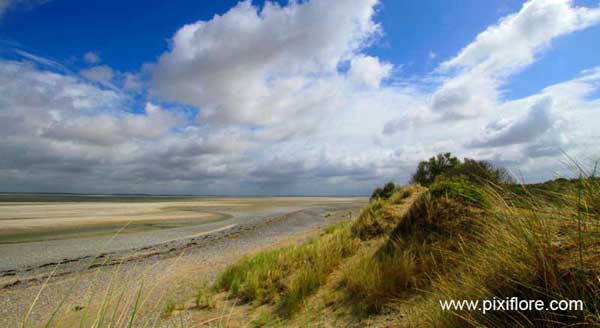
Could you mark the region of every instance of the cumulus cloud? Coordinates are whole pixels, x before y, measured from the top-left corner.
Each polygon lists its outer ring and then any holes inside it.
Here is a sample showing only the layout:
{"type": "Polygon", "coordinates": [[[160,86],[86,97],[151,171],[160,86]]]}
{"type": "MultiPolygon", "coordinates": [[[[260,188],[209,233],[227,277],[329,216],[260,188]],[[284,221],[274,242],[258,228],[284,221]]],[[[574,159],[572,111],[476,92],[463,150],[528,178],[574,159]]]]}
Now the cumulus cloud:
{"type": "MultiPolygon", "coordinates": [[[[377,0],[341,1],[314,0],[305,2],[291,2],[285,7],[269,2],[261,9],[252,5],[250,1],[244,1],[221,16],[215,16],[211,21],[201,21],[184,26],[173,37],[171,50],[162,55],[154,69],[153,90],[156,95],[198,107],[202,118],[227,123],[267,124],[290,118],[298,113],[312,109],[325,98],[336,95],[338,73],[337,68],[340,63],[352,60],[360,49],[369,43],[381,28],[373,21],[377,0]]],[[[387,67],[361,57],[356,63],[361,62],[363,66],[362,77],[368,76],[368,83],[378,82],[386,73],[387,67]],[[370,62],[371,73],[365,71],[365,60],[370,62]]]]}
{"type": "Polygon", "coordinates": [[[433,94],[431,106],[432,111],[441,115],[441,118],[445,120],[457,120],[469,118],[479,117],[488,113],[494,109],[497,104],[497,98],[498,94],[497,87],[497,83],[485,76],[469,72],[460,75],[447,81],[433,94]]]}
{"type": "Polygon", "coordinates": [[[568,137],[565,133],[560,133],[555,135],[550,135],[526,146],[523,153],[532,158],[547,157],[555,158],[561,155],[564,151],[565,153],[569,150],[568,147],[572,144],[568,137]]]}
{"type": "Polygon", "coordinates": [[[432,109],[447,118],[469,118],[480,115],[494,108],[498,100],[498,87],[512,74],[533,63],[536,55],[549,46],[552,40],[560,36],[600,23],[600,8],[574,7],[571,0],[533,0],[524,4],[520,12],[502,18],[497,24],[489,27],[479,35],[455,57],[442,63],[437,72],[448,72],[452,70],[458,70],[457,76],[448,80],[433,96],[432,109]]]}
{"type": "Polygon", "coordinates": [[[381,63],[378,58],[370,56],[361,56],[363,55],[352,58],[351,63],[350,70],[348,74],[351,80],[364,85],[375,88],[379,87],[382,80],[390,76],[393,66],[388,63],[381,63]]]}
{"type": "Polygon", "coordinates": [[[107,85],[110,85],[115,74],[112,68],[106,65],[102,65],[100,66],[96,66],[89,68],[81,70],[80,73],[82,76],[92,81],[107,85]]]}
{"type": "MultiPolygon", "coordinates": [[[[80,190],[92,180],[106,180],[104,184],[119,181],[119,177],[135,167],[148,165],[141,160],[147,152],[156,152],[148,145],[160,142],[173,133],[168,133],[184,123],[184,118],[178,112],[168,111],[151,103],[147,103],[142,113],[130,113],[126,97],[116,91],[99,88],[72,76],[45,70],[31,63],[10,61],[0,61],[0,139],[0,175],[10,174],[10,180],[32,179],[40,184],[56,185],[57,181],[74,179],[75,183],[60,186],[66,190],[80,190]]],[[[116,184],[116,188],[123,188],[127,183],[116,184]]]]}
{"type": "Polygon", "coordinates": [[[557,37],[583,29],[600,22],[600,8],[573,7],[571,0],[534,0],[526,3],[518,13],[502,18],[497,25],[491,26],[477,36],[476,40],[463,49],[457,56],[441,64],[441,70],[447,70],[453,68],[477,68],[489,75],[503,75],[514,71],[532,63],[537,53],[549,45],[551,40],[557,37]]]}
{"type": "Polygon", "coordinates": [[[487,137],[482,141],[471,143],[475,147],[497,147],[523,143],[531,142],[551,128],[553,124],[554,120],[552,113],[552,99],[547,96],[531,107],[528,114],[512,123],[500,122],[494,122],[487,126],[491,135],[487,137]]]}
{"type": "Polygon", "coordinates": [[[124,76],[123,88],[126,90],[131,90],[135,91],[140,90],[143,88],[143,83],[138,75],[130,73],[125,73],[124,76]]]}
{"type": "Polygon", "coordinates": [[[84,54],[83,58],[87,63],[94,64],[100,62],[100,58],[98,54],[94,52],[88,52],[84,54]]]}
{"type": "Polygon", "coordinates": [[[118,116],[113,113],[107,114],[99,114],[76,117],[71,117],[67,120],[55,119],[42,136],[53,139],[67,141],[74,141],[80,143],[108,146],[121,144],[129,141],[138,139],[146,141],[158,138],[162,136],[181,121],[177,116],[151,103],[146,103],[144,114],[138,114],[120,113],[118,116]]]}
{"type": "Polygon", "coordinates": [[[141,72],[119,73],[104,65],[93,66],[74,74],[54,62],[28,53],[18,60],[0,60],[0,180],[5,190],[253,194],[366,194],[376,185],[388,180],[407,181],[417,161],[439,152],[452,151],[458,155],[491,160],[514,168],[537,179],[548,178],[565,148],[574,157],[598,148],[600,117],[600,68],[588,69],[573,79],[555,84],[522,99],[506,100],[500,96],[511,75],[532,64],[553,39],[597,23],[598,9],[575,7],[568,1],[534,0],[525,4],[520,11],[489,27],[461,51],[427,76],[405,79],[398,68],[402,63],[388,63],[364,50],[384,34],[377,21],[375,0],[341,1],[311,0],[280,5],[268,2],[261,8],[245,0],[220,16],[183,26],[175,33],[169,47],[155,63],[146,64],[141,72]],[[516,46],[510,52],[504,48],[508,43],[516,46]]]}

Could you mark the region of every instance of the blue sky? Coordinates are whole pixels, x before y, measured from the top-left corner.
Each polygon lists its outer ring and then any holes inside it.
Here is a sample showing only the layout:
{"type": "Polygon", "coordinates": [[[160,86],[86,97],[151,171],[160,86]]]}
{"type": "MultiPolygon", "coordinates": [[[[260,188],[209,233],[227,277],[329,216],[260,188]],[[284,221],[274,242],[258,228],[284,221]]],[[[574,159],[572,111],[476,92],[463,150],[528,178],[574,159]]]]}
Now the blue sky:
{"type": "MultiPolygon", "coordinates": [[[[144,63],[153,61],[166,50],[170,38],[182,25],[201,20],[209,20],[216,14],[222,14],[235,5],[237,1],[142,1],[92,1],[84,3],[72,0],[56,0],[37,5],[17,5],[0,22],[0,38],[12,45],[42,56],[62,62],[71,62],[75,65],[82,64],[75,61],[88,51],[98,52],[105,63],[118,70],[127,71],[139,70],[144,63]]],[[[435,63],[456,53],[486,27],[508,13],[518,10],[524,1],[494,0],[490,1],[464,0],[458,5],[452,2],[427,0],[423,1],[382,1],[379,10],[378,21],[382,24],[385,37],[366,52],[389,61],[402,64],[406,74],[423,74],[435,67],[435,63]],[[431,61],[428,56],[432,51],[437,57],[431,61]]],[[[264,1],[252,1],[258,6],[263,5],[264,1]]],[[[288,1],[277,1],[283,5],[288,1]]]]}
{"type": "Polygon", "coordinates": [[[1,189],[28,191],[72,191],[243,194],[365,194],[377,183],[390,179],[406,183],[416,161],[442,151],[452,151],[461,156],[481,157],[509,167],[529,181],[544,180],[564,171],[559,156],[567,147],[586,162],[593,158],[577,140],[598,140],[593,127],[578,127],[584,121],[591,125],[598,96],[595,68],[600,65],[600,15],[597,1],[540,0],[388,1],[363,0],[325,3],[321,0],[274,3],[226,1],[72,1],[0,0],[0,67],[6,84],[0,95],[0,117],[15,126],[0,146],[11,158],[0,161],[1,189]],[[22,86],[31,87],[36,104],[23,103],[22,86]],[[40,148],[57,149],[37,158],[30,155],[40,148]],[[64,99],[46,99],[50,93],[66,95],[64,99]],[[112,170],[89,165],[100,161],[112,170]]]}
{"type": "MultiPolygon", "coordinates": [[[[153,61],[167,48],[170,37],[183,25],[200,20],[209,20],[216,14],[222,14],[235,5],[237,1],[144,1],[92,1],[56,0],[37,5],[17,5],[0,22],[0,39],[8,43],[5,47],[17,46],[32,53],[76,66],[82,65],[76,60],[89,51],[97,52],[105,63],[118,70],[125,71],[138,71],[144,63],[153,61]]],[[[435,64],[454,55],[463,47],[476,37],[478,33],[507,14],[518,11],[525,1],[519,0],[492,0],[488,1],[466,0],[458,2],[428,0],[424,1],[381,1],[377,20],[383,25],[384,38],[365,52],[394,63],[402,63],[405,75],[422,75],[435,68],[435,64]],[[429,59],[429,53],[434,53],[437,58],[429,59]]],[[[594,63],[594,53],[600,51],[600,43],[594,41],[600,30],[600,26],[555,42],[559,45],[551,51],[558,52],[552,57],[546,57],[533,68],[531,74],[523,74],[523,79],[519,79],[515,89],[547,83],[547,77],[541,82],[540,72],[551,73],[554,81],[559,81],[594,63]]],[[[578,5],[594,6],[597,1],[574,1],[578,5]]],[[[258,7],[265,1],[253,1],[258,7]]],[[[286,1],[277,1],[285,5],[286,1]]]]}

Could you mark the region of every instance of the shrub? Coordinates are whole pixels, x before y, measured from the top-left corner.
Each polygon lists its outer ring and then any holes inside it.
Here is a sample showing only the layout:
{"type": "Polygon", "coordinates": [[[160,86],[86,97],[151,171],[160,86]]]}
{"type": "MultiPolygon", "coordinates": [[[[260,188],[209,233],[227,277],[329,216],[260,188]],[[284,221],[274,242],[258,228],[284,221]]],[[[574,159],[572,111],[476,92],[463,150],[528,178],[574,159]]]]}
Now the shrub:
{"type": "Polygon", "coordinates": [[[413,174],[412,181],[414,183],[418,183],[425,186],[428,186],[434,182],[436,178],[456,167],[460,164],[460,161],[449,153],[445,153],[443,154],[439,154],[434,157],[432,157],[427,161],[421,161],[418,165],[417,171],[413,174]]]}
{"type": "Polygon", "coordinates": [[[386,183],[383,188],[379,188],[379,187],[374,190],[370,198],[371,201],[378,199],[389,199],[395,191],[396,190],[396,186],[393,182],[389,181],[391,182],[386,183]]]}
{"type": "Polygon", "coordinates": [[[466,158],[464,158],[463,162],[458,165],[447,172],[445,175],[450,177],[455,176],[463,176],[469,179],[473,183],[484,184],[489,183],[497,185],[504,184],[514,183],[513,179],[506,169],[500,167],[496,167],[488,161],[477,160],[466,158]]]}
{"type": "Polygon", "coordinates": [[[396,187],[394,183],[390,181],[384,185],[384,187],[381,193],[381,198],[385,199],[389,199],[392,195],[396,189],[396,187]]]}
{"type": "Polygon", "coordinates": [[[464,177],[468,179],[473,183],[481,184],[486,183],[491,183],[496,185],[513,183],[513,179],[510,175],[504,168],[496,167],[488,161],[477,160],[466,158],[462,161],[448,153],[443,153],[431,158],[427,161],[420,162],[416,171],[413,176],[412,181],[427,186],[431,185],[440,177],[464,177]]]}
{"type": "Polygon", "coordinates": [[[370,201],[377,200],[375,199],[380,199],[383,191],[383,189],[379,187],[377,187],[373,192],[370,198],[370,201]]]}

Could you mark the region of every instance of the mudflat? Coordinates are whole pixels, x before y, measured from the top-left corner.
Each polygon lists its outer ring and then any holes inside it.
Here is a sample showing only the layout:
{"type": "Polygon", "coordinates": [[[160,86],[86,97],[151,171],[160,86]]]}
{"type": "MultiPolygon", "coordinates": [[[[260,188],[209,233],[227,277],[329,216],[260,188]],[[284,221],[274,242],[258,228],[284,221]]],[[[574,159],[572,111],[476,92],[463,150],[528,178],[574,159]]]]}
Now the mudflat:
{"type": "Polygon", "coordinates": [[[0,231],[4,242],[0,244],[0,318],[0,326],[18,322],[46,280],[50,280],[32,314],[31,324],[42,323],[55,308],[61,299],[68,296],[64,309],[67,315],[91,293],[108,285],[114,271],[110,268],[117,268],[124,289],[138,282],[141,273],[152,276],[153,286],[159,286],[161,293],[184,295],[200,281],[209,280],[227,264],[248,253],[313,233],[337,220],[346,219],[367,201],[363,198],[286,197],[247,198],[186,197],[174,199],[143,199],[78,201],[0,202],[0,231]],[[177,286],[169,286],[172,281],[178,281],[177,286]],[[21,233],[21,241],[14,236],[21,233]]]}
{"type": "Polygon", "coordinates": [[[0,270],[13,270],[25,267],[33,267],[69,259],[94,255],[100,252],[111,252],[146,247],[174,240],[180,240],[241,223],[250,219],[272,216],[311,206],[350,202],[353,198],[279,197],[252,197],[244,198],[222,197],[160,197],[144,196],[119,198],[115,196],[106,197],[92,196],[86,197],[79,195],[69,197],[64,195],[53,197],[45,195],[36,202],[32,195],[8,197],[4,194],[5,202],[0,196],[0,270]]]}

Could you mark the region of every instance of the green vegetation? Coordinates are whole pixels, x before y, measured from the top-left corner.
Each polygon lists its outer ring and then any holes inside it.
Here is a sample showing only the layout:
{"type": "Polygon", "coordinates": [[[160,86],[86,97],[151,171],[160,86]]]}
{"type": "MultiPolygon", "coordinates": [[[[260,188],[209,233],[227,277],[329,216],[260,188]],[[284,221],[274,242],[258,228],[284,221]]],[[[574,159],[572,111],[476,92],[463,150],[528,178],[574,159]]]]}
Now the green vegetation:
{"type": "Polygon", "coordinates": [[[395,297],[400,297],[403,292],[417,287],[416,275],[417,269],[414,254],[409,250],[399,250],[391,252],[376,254],[377,247],[367,247],[365,251],[360,253],[349,262],[344,268],[340,285],[346,292],[355,312],[362,314],[376,313],[385,304],[395,297]]]}
{"type": "Polygon", "coordinates": [[[268,303],[277,305],[278,312],[284,316],[290,315],[310,295],[326,282],[328,275],[340,264],[342,260],[354,254],[358,247],[358,241],[351,236],[349,223],[346,222],[328,231],[325,235],[300,246],[292,246],[280,249],[261,252],[251,257],[243,259],[223,272],[217,282],[216,287],[229,292],[231,296],[239,298],[243,303],[252,301],[258,304],[268,303]]]}
{"type": "Polygon", "coordinates": [[[394,193],[396,189],[396,185],[392,182],[391,181],[387,183],[386,183],[383,188],[376,188],[373,192],[370,198],[370,200],[381,199],[385,200],[390,198],[394,193]]]}
{"type": "MultiPolygon", "coordinates": [[[[426,187],[417,183],[402,187],[390,182],[377,190],[357,217],[325,228],[321,235],[302,244],[264,251],[243,258],[225,269],[212,287],[200,286],[195,297],[195,311],[207,311],[211,314],[220,313],[203,322],[227,327],[232,313],[246,310],[245,323],[258,327],[356,326],[437,327],[600,327],[600,179],[582,170],[579,179],[561,179],[529,186],[510,184],[502,170],[481,162],[467,159],[460,161],[445,153],[418,167],[427,172],[426,187]],[[555,300],[581,300],[584,308],[567,310],[483,311],[459,309],[442,310],[440,302],[453,300],[462,301],[506,300],[515,297],[522,300],[542,300],[546,306],[555,300]]],[[[144,308],[145,299],[140,292],[121,306],[121,296],[114,286],[108,286],[93,326],[124,326],[135,322],[144,308]]],[[[154,311],[156,316],[168,321],[186,307],[169,299],[154,311]]],[[[87,323],[88,304],[79,309],[81,323],[87,323]]]]}
{"type": "Polygon", "coordinates": [[[171,316],[176,309],[177,307],[177,303],[172,300],[168,300],[165,305],[162,315],[163,318],[167,318],[171,316]]]}
{"type": "Polygon", "coordinates": [[[217,288],[245,301],[274,306],[271,315],[262,314],[261,325],[302,326],[317,317],[333,326],[359,322],[366,326],[378,321],[379,316],[393,322],[392,326],[421,327],[541,327],[600,326],[600,260],[600,180],[590,175],[571,180],[561,179],[529,187],[510,184],[504,170],[496,168],[488,163],[466,159],[462,162],[447,153],[421,163],[416,176],[427,188],[417,184],[404,187],[393,185],[393,192],[384,195],[385,188],[378,188],[368,204],[352,222],[329,229],[323,236],[304,245],[261,253],[246,259],[226,270],[220,278],[217,288]],[[489,312],[458,310],[442,311],[439,301],[504,299],[517,296],[520,300],[541,300],[548,304],[553,300],[583,300],[583,310],[545,311],[495,311],[489,312]]]}
{"type": "Polygon", "coordinates": [[[403,216],[399,215],[411,204],[413,198],[417,197],[425,190],[419,185],[413,185],[401,188],[396,188],[395,192],[387,199],[379,198],[372,199],[367,206],[363,208],[356,221],[352,226],[351,230],[353,235],[363,240],[372,239],[390,232],[399,223],[399,219],[403,216]]]}
{"type": "Polygon", "coordinates": [[[418,167],[412,178],[413,183],[418,183],[425,186],[428,186],[434,182],[437,177],[454,169],[459,165],[460,161],[449,153],[443,153],[431,158],[427,161],[423,161],[418,164],[418,167]]]}
{"type": "Polygon", "coordinates": [[[215,304],[212,293],[203,287],[200,288],[199,287],[195,297],[195,304],[197,308],[214,308],[215,304]]]}
{"type": "Polygon", "coordinates": [[[512,178],[505,169],[497,167],[486,161],[477,160],[466,158],[462,162],[450,153],[443,153],[429,159],[429,160],[420,162],[417,169],[412,178],[413,183],[418,183],[424,186],[429,186],[435,182],[438,177],[462,177],[467,179],[471,182],[477,184],[493,184],[497,185],[510,183],[514,182],[512,178]]]}

